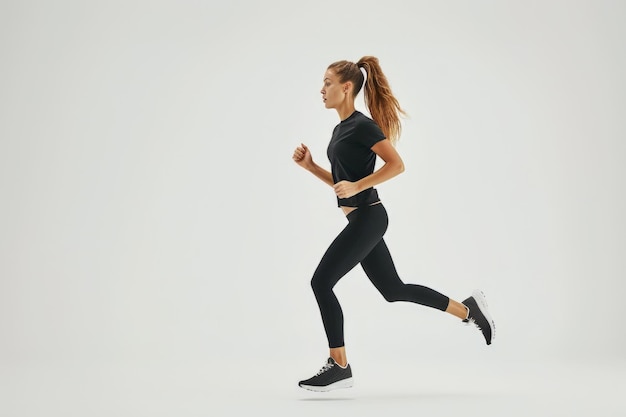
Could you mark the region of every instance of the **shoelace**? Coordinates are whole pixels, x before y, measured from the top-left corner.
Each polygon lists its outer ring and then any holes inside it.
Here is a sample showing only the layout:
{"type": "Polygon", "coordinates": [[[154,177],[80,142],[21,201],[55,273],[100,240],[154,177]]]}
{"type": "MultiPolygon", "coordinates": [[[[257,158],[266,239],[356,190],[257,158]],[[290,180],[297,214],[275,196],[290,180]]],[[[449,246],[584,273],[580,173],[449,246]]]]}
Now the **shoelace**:
{"type": "Polygon", "coordinates": [[[333,365],[332,363],[326,363],[320,370],[316,375],[317,376],[325,372],[334,366],[333,365]]]}
{"type": "Polygon", "coordinates": [[[478,329],[482,331],[481,326],[473,319],[475,318],[471,318],[469,321],[470,323],[475,325],[478,329]]]}
{"type": "Polygon", "coordinates": [[[468,318],[470,319],[466,319],[466,321],[464,321],[465,325],[469,326],[473,324],[474,325],[478,328],[478,330],[482,331],[482,329],[479,324],[475,321],[473,317],[468,318]]]}

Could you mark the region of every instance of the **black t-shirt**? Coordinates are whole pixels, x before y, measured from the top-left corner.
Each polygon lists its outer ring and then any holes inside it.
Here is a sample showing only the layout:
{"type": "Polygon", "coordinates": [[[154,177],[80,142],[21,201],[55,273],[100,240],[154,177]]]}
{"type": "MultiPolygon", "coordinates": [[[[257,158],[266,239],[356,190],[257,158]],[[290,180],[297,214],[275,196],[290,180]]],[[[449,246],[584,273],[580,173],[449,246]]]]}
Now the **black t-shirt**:
{"type": "MultiPolygon", "coordinates": [[[[355,182],[373,173],[377,156],[371,149],[376,143],[386,138],[379,126],[372,120],[359,111],[355,111],[347,118],[339,123],[334,129],[327,151],[334,183],[344,180],[355,182]]],[[[377,190],[371,187],[349,198],[341,199],[337,197],[338,206],[356,207],[370,204],[379,201],[377,190]]]]}

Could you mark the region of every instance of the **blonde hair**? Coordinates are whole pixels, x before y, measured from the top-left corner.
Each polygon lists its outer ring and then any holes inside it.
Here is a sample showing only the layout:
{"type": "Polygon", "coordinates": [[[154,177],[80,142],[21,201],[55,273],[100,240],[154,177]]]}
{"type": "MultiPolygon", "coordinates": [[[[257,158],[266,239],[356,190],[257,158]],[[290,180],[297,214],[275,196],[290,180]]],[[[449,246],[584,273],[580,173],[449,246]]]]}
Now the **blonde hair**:
{"type": "Polygon", "coordinates": [[[399,140],[402,128],[400,119],[400,115],[406,115],[405,111],[401,108],[398,101],[394,96],[392,92],[387,79],[380,66],[378,58],[371,56],[364,56],[356,63],[344,60],[335,62],[329,65],[328,69],[332,70],[339,78],[342,83],[350,81],[354,85],[353,92],[354,98],[359,93],[365,81],[365,88],[364,93],[366,106],[371,115],[373,120],[377,123],[385,135],[394,145],[399,140]],[[367,80],[359,69],[364,68],[367,75],[367,80]]]}

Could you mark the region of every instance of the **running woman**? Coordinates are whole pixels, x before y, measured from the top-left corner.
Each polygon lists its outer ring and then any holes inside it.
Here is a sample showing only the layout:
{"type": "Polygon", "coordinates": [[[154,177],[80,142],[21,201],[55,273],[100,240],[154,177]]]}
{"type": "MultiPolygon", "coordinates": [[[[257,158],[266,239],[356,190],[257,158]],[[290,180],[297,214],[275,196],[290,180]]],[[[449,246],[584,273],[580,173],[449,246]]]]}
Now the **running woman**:
{"type": "Polygon", "coordinates": [[[376,57],[365,56],[356,63],[344,60],[333,63],[326,69],[320,93],[326,108],[337,110],[340,121],[334,129],[327,150],[331,171],[326,170],[314,162],[310,151],[305,144],[298,145],[293,154],[293,160],[332,188],[336,194],[337,202],[347,219],[347,224],[327,249],[313,275],[311,284],[321,315],[330,350],[329,358],[316,375],[299,382],[300,387],[315,391],[329,391],[335,389],[353,387],[352,368],[348,362],[344,342],[343,313],[333,288],[338,281],[359,263],[372,283],[388,302],[402,301],[411,302],[444,311],[466,322],[474,323],[482,333],[487,344],[491,344],[495,333],[495,325],[489,314],[483,293],[478,290],[461,303],[425,286],[404,283],[399,277],[383,237],[388,225],[387,213],[374,187],[404,172],[404,164],[395,147],[401,132],[400,115],[404,113],[393,93],[376,57]],[[355,109],[355,99],[364,84],[365,103],[371,118],[355,109]],[[377,156],[385,162],[378,170],[374,171],[377,156]]]}

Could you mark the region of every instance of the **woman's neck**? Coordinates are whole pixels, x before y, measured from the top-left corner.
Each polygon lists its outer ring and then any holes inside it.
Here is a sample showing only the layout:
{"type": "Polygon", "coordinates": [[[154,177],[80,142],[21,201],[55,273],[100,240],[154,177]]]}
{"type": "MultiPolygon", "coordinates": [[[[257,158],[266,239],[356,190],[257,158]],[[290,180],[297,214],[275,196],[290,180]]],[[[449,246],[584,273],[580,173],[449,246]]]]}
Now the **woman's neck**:
{"type": "Polygon", "coordinates": [[[349,103],[347,103],[336,109],[338,113],[340,120],[342,121],[346,119],[352,114],[354,113],[355,109],[355,107],[353,102],[349,103]]]}

